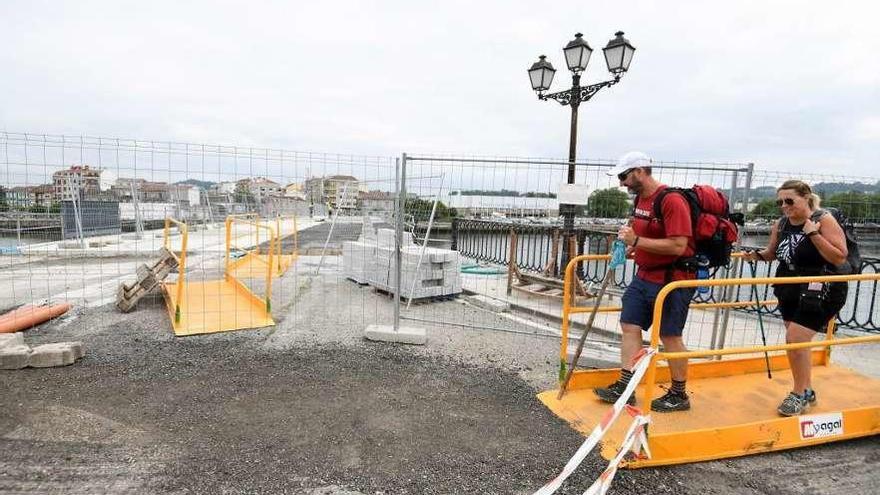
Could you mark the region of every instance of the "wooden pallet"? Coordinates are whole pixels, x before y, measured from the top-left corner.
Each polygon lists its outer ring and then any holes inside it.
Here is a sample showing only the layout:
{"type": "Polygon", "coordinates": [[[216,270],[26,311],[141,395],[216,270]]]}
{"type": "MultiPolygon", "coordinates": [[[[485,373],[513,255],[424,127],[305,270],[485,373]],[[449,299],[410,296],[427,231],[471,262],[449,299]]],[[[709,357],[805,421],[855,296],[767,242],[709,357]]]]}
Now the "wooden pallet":
{"type": "Polygon", "coordinates": [[[116,307],[123,312],[130,312],[135,308],[140,300],[147,296],[158,292],[162,281],[173,271],[178,267],[177,258],[163,246],[160,250],[160,259],[151,265],[142,264],[136,268],[137,280],[131,284],[121,284],[117,291],[116,307]]]}

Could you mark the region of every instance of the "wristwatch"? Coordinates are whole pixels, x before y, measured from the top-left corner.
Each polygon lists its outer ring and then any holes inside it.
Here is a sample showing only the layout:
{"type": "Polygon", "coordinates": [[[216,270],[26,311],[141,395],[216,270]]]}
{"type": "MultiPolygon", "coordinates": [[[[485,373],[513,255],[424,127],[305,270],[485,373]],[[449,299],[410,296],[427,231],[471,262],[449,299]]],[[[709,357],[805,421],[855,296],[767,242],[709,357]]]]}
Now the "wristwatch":
{"type": "Polygon", "coordinates": [[[804,235],[808,236],[806,237],[811,237],[820,233],[817,231],[812,231],[804,235]]]}

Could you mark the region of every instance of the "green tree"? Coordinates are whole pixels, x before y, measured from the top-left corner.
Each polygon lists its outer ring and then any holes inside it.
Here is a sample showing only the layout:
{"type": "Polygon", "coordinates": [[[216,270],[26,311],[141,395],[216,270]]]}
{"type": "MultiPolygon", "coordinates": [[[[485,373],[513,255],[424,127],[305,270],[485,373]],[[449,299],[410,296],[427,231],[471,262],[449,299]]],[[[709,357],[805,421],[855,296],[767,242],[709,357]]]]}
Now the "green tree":
{"type": "Polygon", "coordinates": [[[856,191],[848,191],[850,192],[837,193],[832,195],[823,201],[822,205],[837,208],[851,220],[855,222],[876,221],[880,216],[880,194],[868,194],[856,191]]]}
{"type": "Polygon", "coordinates": [[[631,206],[628,194],[616,188],[598,189],[589,195],[586,211],[588,216],[603,218],[625,218],[631,210],[631,206]]]}
{"type": "MultiPolygon", "coordinates": [[[[420,221],[429,219],[433,204],[433,200],[428,200],[417,198],[408,198],[405,203],[405,211],[413,216],[420,221]]],[[[446,206],[442,201],[438,201],[435,216],[435,220],[445,219],[449,219],[457,216],[457,211],[453,208],[446,206]]]]}
{"type": "Polygon", "coordinates": [[[749,213],[749,219],[762,218],[775,218],[781,215],[780,210],[776,203],[776,198],[768,198],[759,202],[749,213]]]}
{"type": "Polygon", "coordinates": [[[254,196],[250,190],[247,184],[240,182],[235,185],[234,193],[234,197],[236,202],[247,203],[255,203],[254,196]]]}

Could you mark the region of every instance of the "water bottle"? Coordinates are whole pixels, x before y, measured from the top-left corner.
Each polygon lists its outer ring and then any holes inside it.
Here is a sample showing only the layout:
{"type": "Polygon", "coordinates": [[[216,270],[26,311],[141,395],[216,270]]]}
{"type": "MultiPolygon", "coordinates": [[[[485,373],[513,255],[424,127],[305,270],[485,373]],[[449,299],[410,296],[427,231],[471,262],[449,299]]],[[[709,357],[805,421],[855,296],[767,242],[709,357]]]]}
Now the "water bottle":
{"type": "MultiPolygon", "coordinates": [[[[706,256],[701,254],[697,256],[697,268],[696,273],[697,279],[702,280],[707,280],[709,277],[709,261],[706,256]]],[[[704,294],[710,292],[710,287],[705,285],[700,285],[697,289],[699,293],[704,294]]]]}

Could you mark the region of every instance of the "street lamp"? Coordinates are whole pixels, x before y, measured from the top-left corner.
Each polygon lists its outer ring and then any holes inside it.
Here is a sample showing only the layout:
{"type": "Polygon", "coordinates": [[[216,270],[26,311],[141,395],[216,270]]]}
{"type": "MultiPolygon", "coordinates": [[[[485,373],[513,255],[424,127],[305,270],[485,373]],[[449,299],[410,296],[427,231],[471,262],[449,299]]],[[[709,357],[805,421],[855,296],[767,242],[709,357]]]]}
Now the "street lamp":
{"type": "MultiPolygon", "coordinates": [[[[572,85],[570,89],[554,93],[544,94],[550,87],[555,71],[551,63],[546,60],[546,56],[541,55],[528,71],[531,84],[540,100],[555,100],[564,106],[571,106],[571,115],[569,157],[567,184],[575,183],[575,173],[578,107],[580,103],[590,100],[599,90],[616,84],[628,69],[635,49],[623,36],[623,32],[619,30],[603,49],[607,67],[613,79],[586,86],[580,86],[580,76],[586,69],[593,50],[579,32],[563,49],[567,65],[572,74],[572,85]]],[[[569,248],[570,239],[573,234],[575,211],[573,205],[559,205],[564,218],[564,237],[562,259],[564,268],[572,257],[569,248]]]]}

